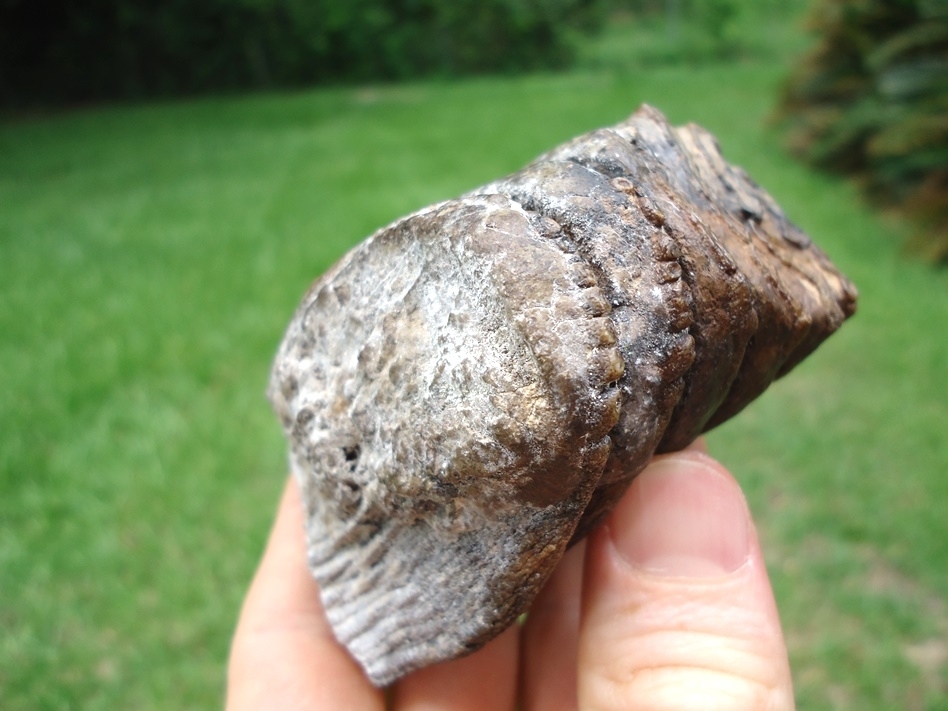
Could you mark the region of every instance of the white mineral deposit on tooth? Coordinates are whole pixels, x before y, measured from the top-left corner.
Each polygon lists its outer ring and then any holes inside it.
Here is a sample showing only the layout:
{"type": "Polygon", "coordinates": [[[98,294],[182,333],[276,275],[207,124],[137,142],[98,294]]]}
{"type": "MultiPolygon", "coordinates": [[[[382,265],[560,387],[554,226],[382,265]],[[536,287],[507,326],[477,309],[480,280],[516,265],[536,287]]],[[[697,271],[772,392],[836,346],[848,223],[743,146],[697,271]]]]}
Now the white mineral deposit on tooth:
{"type": "Polygon", "coordinates": [[[397,221],[353,249],[309,290],[288,328],[274,365],[268,394],[290,440],[290,464],[304,495],[309,559],[332,629],[377,686],[385,685],[417,668],[475,651],[524,613],[570,542],[583,536],[605,516],[652,454],[684,447],[698,435],[736,413],[817,346],[855,310],[856,291],[759,186],[720,156],[713,136],[695,126],[672,128],[658,111],[645,105],[624,123],[578,137],[507,178],[397,221]]]}

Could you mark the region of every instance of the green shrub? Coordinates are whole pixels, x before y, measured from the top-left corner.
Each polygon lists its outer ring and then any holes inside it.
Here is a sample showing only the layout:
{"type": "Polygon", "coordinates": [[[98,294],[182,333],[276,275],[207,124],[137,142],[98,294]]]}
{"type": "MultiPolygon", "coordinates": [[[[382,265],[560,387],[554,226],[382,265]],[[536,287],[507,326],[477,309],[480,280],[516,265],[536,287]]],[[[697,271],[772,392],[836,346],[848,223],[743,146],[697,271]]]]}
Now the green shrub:
{"type": "Polygon", "coordinates": [[[571,59],[575,32],[593,29],[601,20],[605,0],[295,0],[142,0],[133,3],[121,0],[89,0],[81,5],[64,1],[0,0],[0,103],[73,102],[101,99],[180,94],[250,87],[287,86],[318,82],[371,81],[437,75],[456,75],[562,66],[571,59]]]}
{"type": "Polygon", "coordinates": [[[944,0],[823,0],[813,17],[813,27],[821,40],[789,84],[783,100],[782,113],[788,124],[791,148],[817,166],[857,177],[874,201],[902,208],[919,217],[924,230],[924,251],[935,260],[948,261],[948,2],[944,0]]]}

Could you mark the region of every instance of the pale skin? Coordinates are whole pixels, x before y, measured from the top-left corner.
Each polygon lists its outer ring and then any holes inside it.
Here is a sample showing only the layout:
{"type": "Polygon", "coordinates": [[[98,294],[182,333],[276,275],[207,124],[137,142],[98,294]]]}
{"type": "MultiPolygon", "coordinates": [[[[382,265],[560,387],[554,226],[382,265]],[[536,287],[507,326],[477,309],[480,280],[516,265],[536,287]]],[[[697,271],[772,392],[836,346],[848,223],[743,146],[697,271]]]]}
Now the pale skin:
{"type": "Polygon", "coordinates": [[[790,711],[794,704],[787,654],[756,531],[740,489],[733,477],[697,444],[683,452],[656,457],[605,522],[583,542],[569,551],[534,603],[524,625],[511,628],[474,654],[414,672],[384,691],[372,687],[348,652],[335,641],[322,609],[316,584],[306,569],[301,503],[295,482],[287,483],[266,550],[243,606],[232,645],[228,671],[227,711],[271,710],[422,711],[790,711]]]}

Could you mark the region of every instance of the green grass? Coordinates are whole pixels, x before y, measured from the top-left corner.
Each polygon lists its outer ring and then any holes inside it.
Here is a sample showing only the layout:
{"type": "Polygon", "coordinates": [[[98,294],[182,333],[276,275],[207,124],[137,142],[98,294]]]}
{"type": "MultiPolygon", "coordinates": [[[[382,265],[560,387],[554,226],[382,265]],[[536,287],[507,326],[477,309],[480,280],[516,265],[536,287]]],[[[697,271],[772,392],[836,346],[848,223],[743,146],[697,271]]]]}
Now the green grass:
{"type": "Polygon", "coordinates": [[[643,100],[659,106],[676,122],[695,120],[717,133],[727,156],[747,167],[855,280],[863,293],[858,316],[793,374],[711,438],[712,450],[739,474],[759,518],[790,643],[801,709],[944,709],[948,690],[948,451],[943,438],[948,419],[948,275],[907,260],[897,250],[899,227],[872,215],[849,187],[815,175],[787,159],[764,125],[781,72],[775,65],[669,68],[641,74],[595,73],[298,93],[86,110],[0,124],[0,709],[209,709],[220,705],[227,645],[240,601],[262,546],[285,470],[283,440],[262,396],[271,355],[305,286],[348,247],[393,218],[511,171],[562,139],[621,119],[643,100]]]}

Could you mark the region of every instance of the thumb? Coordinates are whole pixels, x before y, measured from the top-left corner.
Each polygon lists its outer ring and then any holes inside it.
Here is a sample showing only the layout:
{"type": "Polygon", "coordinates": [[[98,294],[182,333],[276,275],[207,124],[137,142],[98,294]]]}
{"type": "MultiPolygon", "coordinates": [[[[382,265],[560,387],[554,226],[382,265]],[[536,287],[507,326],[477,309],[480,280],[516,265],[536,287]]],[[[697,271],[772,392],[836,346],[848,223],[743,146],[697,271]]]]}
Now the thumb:
{"type": "Polygon", "coordinates": [[[588,711],[641,709],[671,711],[754,710],[789,711],[794,705],[788,661],[777,612],[754,527],[740,488],[732,476],[708,456],[692,451],[659,457],[638,476],[617,508],[589,541],[586,560],[578,671],[579,708],[588,711]]]}

